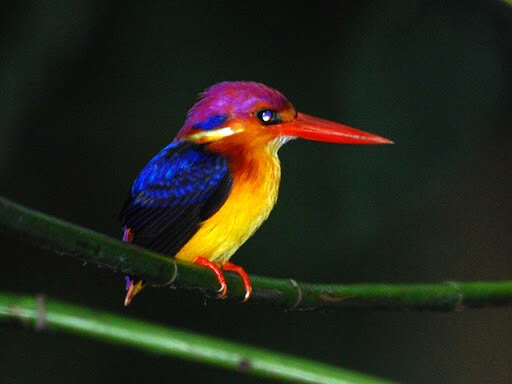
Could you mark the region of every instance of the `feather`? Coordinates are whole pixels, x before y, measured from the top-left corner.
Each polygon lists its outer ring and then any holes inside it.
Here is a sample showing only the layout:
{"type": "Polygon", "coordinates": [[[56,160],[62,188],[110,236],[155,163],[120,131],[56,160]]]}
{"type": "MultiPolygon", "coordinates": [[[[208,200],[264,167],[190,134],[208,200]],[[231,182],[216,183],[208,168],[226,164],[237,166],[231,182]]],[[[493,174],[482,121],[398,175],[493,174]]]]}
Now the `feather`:
{"type": "Polygon", "coordinates": [[[197,231],[201,222],[209,218],[222,206],[230,192],[233,181],[229,172],[227,160],[220,155],[209,151],[203,145],[181,140],[172,143],[166,147],[152,159],[140,173],[133,184],[130,195],[122,209],[120,216],[124,226],[131,229],[134,235],[133,243],[168,255],[175,255],[197,231]]]}

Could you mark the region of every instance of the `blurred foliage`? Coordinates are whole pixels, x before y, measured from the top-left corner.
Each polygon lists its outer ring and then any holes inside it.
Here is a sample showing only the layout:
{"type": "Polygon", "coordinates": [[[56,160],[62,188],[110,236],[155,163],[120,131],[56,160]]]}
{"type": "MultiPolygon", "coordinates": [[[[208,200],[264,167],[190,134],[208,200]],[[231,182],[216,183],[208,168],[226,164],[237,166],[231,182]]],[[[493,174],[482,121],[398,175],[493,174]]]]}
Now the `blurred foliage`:
{"type": "MultiPolygon", "coordinates": [[[[0,12],[1,86],[0,193],[16,201],[114,236],[120,236],[117,214],[134,176],[150,157],[173,138],[199,91],[220,80],[257,80],[281,90],[301,111],[342,122],[391,138],[397,144],[383,148],[342,147],[318,143],[294,142],[282,148],[283,180],[279,202],[269,221],[237,254],[234,260],[256,274],[318,282],[400,282],[454,280],[497,280],[510,278],[512,272],[510,224],[510,111],[512,107],[512,10],[502,2],[378,1],[321,3],[307,7],[291,3],[208,3],[172,2],[130,3],[76,0],[64,2],[9,2],[0,12]]],[[[1,270],[1,288],[23,292],[40,292],[79,303],[129,313],[175,326],[262,346],[406,382],[512,382],[510,309],[477,311],[458,314],[344,312],[340,313],[286,313],[267,308],[207,302],[195,294],[153,289],[143,293],[129,310],[122,309],[122,277],[41,251],[2,234],[2,252],[13,256],[1,270]]],[[[3,379],[6,383],[44,381],[63,382],[176,380],[232,383],[243,379],[214,369],[145,355],[68,336],[40,334],[1,327],[3,379]]]]}
{"type": "Polygon", "coordinates": [[[125,346],[156,354],[175,357],[248,375],[274,379],[278,381],[309,384],[392,384],[389,381],[313,361],[271,351],[252,347],[169,327],[142,321],[137,319],[116,315],[47,298],[41,295],[33,296],[0,292],[0,321],[17,320],[27,325],[32,325],[37,330],[55,330],[97,340],[125,346]]]}

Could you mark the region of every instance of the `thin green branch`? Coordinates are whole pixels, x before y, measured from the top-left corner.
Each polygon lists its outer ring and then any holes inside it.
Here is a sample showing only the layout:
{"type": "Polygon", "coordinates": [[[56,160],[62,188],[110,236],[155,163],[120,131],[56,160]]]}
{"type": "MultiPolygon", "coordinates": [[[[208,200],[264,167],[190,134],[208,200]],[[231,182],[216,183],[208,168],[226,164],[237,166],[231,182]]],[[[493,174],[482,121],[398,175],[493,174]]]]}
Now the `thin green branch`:
{"type": "MultiPolygon", "coordinates": [[[[320,308],[422,309],[437,310],[460,310],[464,308],[488,306],[500,306],[512,304],[512,281],[486,282],[447,282],[432,284],[357,284],[345,285],[300,283],[290,279],[279,279],[251,276],[254,290],[253,296],[249,302],[258,303],[268,303],[290,309],[305,310],[320,308]]],[[[0,230],[13,232],[41,247],[47,248],[58,253],[71,255],[87,261],[110,267],[114,270],[140,277],[150,284],[157,286],[169,285],[188,288],[199,288],[213,296],[218,287],[215,278],[207,271],[191,264],[182,263],[147,250],[119,241],[85,228],[37,212],[0,198],[0,230]]],[[[230,297],[240,300],[243,296],[244,290],[242,283],[236,275],[226,273],[230,297]]]]}
{"type": "Polygon", "coordinates": [[[0,293],[0,319],[14,318],[34,324],[38,330],[48,328],[77,334],[117,344],[122,344],[156,353],[199,362],[252,375],[300,383],[386,384],[390,382],[328,365],[266,350],[228,342],[222,340],[157,325],[104,312],[95,311],[53,300],[46,300],[42,297],[23,296],[0,293]]]}

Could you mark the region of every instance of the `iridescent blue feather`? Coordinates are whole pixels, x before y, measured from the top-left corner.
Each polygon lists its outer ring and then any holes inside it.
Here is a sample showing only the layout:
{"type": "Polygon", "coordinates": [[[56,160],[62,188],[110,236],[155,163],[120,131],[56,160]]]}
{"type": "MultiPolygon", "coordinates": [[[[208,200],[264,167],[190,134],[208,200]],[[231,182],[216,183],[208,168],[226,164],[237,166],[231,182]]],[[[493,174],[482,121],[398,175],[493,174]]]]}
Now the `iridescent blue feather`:
{"type": "Polygon", "coordinates": [[[121,217],[124,225],[132,230],[135,243],[160,252],[175,254],[197,230],[200,222],[205,220],[218,210],[228,196],[232,182],[226,159],[220,155],[206,150],[204,146],[185,141],[175,141],[166,147],[152,159],[140,173],[133,184],[130,196],[122,210],[121,217]]]}
{"type": "Polygon", "coordinates": [[[218,185],[228,172],[228,167],[224,158],[218,155],[204,150],[199,146],[192,146],[182,141],[172,143],[166,147],[149,162],[136,179],[132,187],[132,197],[137,201],[145,205],[151,206],[172,207],[178,205],[194,204],[208,199],[218,185]]]}
{"type": "Polygon", "coordinates": [[[201,122],[196,124],[193,126],[195,129],[208,130],[216,129],[217,128],[224,123],[227,119],[227,117],[223,115],[214,115],[201,122]]]}

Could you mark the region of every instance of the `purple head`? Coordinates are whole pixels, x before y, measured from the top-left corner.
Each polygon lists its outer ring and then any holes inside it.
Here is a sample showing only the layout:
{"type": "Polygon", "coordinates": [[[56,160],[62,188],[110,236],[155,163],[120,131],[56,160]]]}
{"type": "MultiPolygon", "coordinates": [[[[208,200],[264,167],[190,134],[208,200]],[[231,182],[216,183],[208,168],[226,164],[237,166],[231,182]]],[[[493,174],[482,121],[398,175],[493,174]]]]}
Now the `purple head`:
{"type": "Polygon", "coordinates": [[[196,128],[211,129],[230,119],[241,119],[249,117],[259,105],[277,110],[285,109],[290,106],[289,101],[278,91],[263,84],[255,82],[246,82],[238,81],[236,82],[222,82],[214,85],[206,90],[200,95],[200,99],[189,111],[185,122],[177,137],[182,137],[186,135],[190,129],[196,128]]]}

